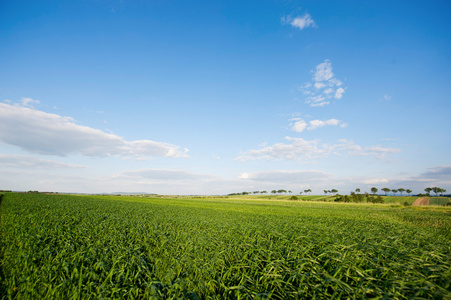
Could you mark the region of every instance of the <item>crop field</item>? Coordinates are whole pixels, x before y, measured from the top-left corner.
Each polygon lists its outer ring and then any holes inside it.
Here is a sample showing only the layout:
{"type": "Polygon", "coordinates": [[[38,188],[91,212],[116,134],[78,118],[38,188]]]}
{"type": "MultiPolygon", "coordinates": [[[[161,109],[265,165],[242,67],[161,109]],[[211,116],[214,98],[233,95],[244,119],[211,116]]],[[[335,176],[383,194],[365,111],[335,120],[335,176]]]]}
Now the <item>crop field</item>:
{"type": "Polygon", "coordinates": [[[450,198],[440,197],[432,197],[430,200],[430,205],[445,205],[451,202],[451,200],[450,198]]]}
{"type": "Polygon", "coordinates": [[[451,209],[433,210],[422,210],[396,205],[301,202],[296,201],[249,200],[238,198],[153,198],[147,197],[51,195],[6,193],[0,203],[0,268],[1,283],[0,298],[11,299],[355,299],[374,298],[395,299],[418,298],[451,299],[451,209]]]}

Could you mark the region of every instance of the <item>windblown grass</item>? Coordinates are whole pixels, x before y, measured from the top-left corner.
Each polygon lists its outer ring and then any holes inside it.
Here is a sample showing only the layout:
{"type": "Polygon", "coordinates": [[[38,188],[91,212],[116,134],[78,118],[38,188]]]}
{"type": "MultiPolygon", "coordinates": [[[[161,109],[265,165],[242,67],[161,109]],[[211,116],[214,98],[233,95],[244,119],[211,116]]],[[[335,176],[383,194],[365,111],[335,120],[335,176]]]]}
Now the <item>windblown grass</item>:
{"type": "Polygon", "coordinates": [[[70,196],[66,195],[6,194],[1,202],[1,294],[5,298],[33,299],[248,299],[350,298],[357,299],[380,297],[387,298],[450,298],[451,214],[447,211],[419,211],[409,208],[380,205],[365,205],[256,200],[204,199],[70,196]]]}

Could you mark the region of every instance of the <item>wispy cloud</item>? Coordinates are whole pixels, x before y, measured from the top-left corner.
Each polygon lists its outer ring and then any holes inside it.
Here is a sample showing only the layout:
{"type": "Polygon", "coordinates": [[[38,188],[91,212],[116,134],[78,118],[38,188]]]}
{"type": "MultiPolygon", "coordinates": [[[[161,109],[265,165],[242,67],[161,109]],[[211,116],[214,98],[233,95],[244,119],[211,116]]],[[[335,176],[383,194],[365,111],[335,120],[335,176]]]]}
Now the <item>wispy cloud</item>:
{"type": "Polygon", "coordinates": [[[397,153],[401,151],[400,149],[392,148],[386,148],[375,146],[363,147],[354,143],[354,142],[344,139],[339,140],[334,144],[321,143],[320,139],[308,140],[300,138],[287,137],[285,137],[286,143],[279,143],[259,149],[250,150],[237,157],[236,160],[244,161],[253,160],[266,160],[270,161],[287,160],[294,160],[306,162],[310,162],[318,159],[325,158],[331,155],[365,156],[371,156],[378,159],[383,159],[388,155],[397,153]]]}
{"type": "Polygon", "coordinates": [[[143,159],[150,156],[176,157],[187,157],[187,149],[182,150],[177,146],[165,143],[146,140],[125,141],[122,137],[89,127],[76,124],[72,118],[44,112],[27,106],[37,101],[27,98],[22,101],[22,105],[14,104],[0,103],[0,142],[16,146],[33,153],[49,155],[65,156],[71,154],[96,157],[119,156],[128,158],[143,159]]]}
{"type": "Polygon", "coordinates": [[[33,107],[34,104],[39,104],[40,102],[39,100],[35,100],[31,98],[27,98],[25,97],[21,99],[20,102],[23,106],[28,107],[33,107]]]}
{"type": "Polygon", "coordinates": [[[420,174],[419,177],[422,178],[434,179],[439,180],[437,179],[447,180],[451,182],[451,165],[444,165],[442,166],[441,166],[430,168],[425,172],[420,174]]]}
{"type": "Polygon", "coordinates": [[[68,164],[55,161],[45,160],[29,156],[19,155],[4,154],[0,154],[0,168],[9,168],[32,169],[56,169],[79,168],[85,168],[85,166],[68,164]]]}
{"type": "Polygon", "coordinates": [[[291,16],[285,16],[281,18],[282,23],[286,24],[290,24],[291,26],[300,30],[302,30],[309,27],[317,27],[316,23],[315,22],[312,18],[310,14],[306,13],[304,15],[300,16],[293,17],[291,16]]]}
{"type": "Polygon", "coordinates": [[[313,181],[326,180],[331,178],[333,176],[331,174],[319,171],[299,170],[276,170],[274,171],[269,171],[246,173],[241,173],[239,176],[240,179],[251,180],[257,182],[280,183],[288,184],[289,183],[293,183],[298,184],[305,181],[313,181]]]}
{"type": "Polygon", "coordinates": [[[305,130],[305,129],[310,130],[315,130],[315,129],[327,126],[336,126],[345,127],[348,125],[347,124],[339,120],[335,119],[330,119],[325,121],[321,120],[312,120],[307,123],[304,119],[292,119],[292,121],[297,121],[295,122],[290,124],[292,130],[297,132],[301,132],[305,130]]]}
{"type": "Polygon", "coordinates": [[[142,169],[140,170],[136,170],[124,171],[120,173],[116,174],[111,177],[116,178],[138,178],[154,180],[172,180],[170,181],[177,180],[206,180],[215,178],[214,176],[206,174],[199,174],[184,170],[155,169],[142,169]]]}
{"type": "Polygon", "coordinates": [[[384,94],[382,98],[382,100],[387,101],[391,100],[392,96],[387,94],[384,94]]]}
{"type": "Polygon", "coordinates": [[[334,74],[332,70],[332,66],[331,61],[327,59],[322,63],[317,65],[313,76],[312,81],[304,83],[300,88],[300,89],[305,96],[307,96],[305,103],[313,107],[321,107],[329,104],[331,99],[340,99],[342,98],[346,88],[343,87],[343,82],[334,77],[334,74]]]}

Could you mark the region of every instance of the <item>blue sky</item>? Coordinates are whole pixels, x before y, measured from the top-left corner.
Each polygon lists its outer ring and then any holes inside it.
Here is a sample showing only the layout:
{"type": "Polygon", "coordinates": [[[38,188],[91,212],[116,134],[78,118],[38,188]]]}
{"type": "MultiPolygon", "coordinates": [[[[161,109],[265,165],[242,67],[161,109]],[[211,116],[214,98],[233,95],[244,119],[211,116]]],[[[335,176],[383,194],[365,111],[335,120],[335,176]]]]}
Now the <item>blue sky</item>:
{"type": "Polygon", "coordinates": [[[166,194],[223,194],[246,191],[285,189],[298,193],[309,188],[317,195],[334,188],[345,194],[358,188],[369,191],[371,187],[409,188],[417,193],[429,186],[438,186],[451,191],[450,130],[451,62],[450,3],[445,1],[95,1],[0,1],[0,189],[101,193],[106,192],[144,192],[166,194]]]}

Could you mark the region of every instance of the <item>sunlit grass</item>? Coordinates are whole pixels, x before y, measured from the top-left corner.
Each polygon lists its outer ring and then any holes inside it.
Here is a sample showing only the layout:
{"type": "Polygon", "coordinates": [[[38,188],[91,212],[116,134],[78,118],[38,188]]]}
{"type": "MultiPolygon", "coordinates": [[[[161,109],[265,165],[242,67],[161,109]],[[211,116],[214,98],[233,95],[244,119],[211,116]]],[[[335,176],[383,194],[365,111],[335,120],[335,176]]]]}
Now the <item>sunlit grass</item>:
{"type": "Polygon", "coordinates": [[[4,197],[0,207],[1,219],[2,296],[24,299],[97,299],[101,298],[134,299],[255,299],[346,298],[357,299],[379,297],[392,298],[442,298],[450,296],[451,211],[425,211],[403,206],[391,205],[291,201],[247,200],[243,198],[173,198],[50,195],[28,194],[9,194],[4,197]]]}

